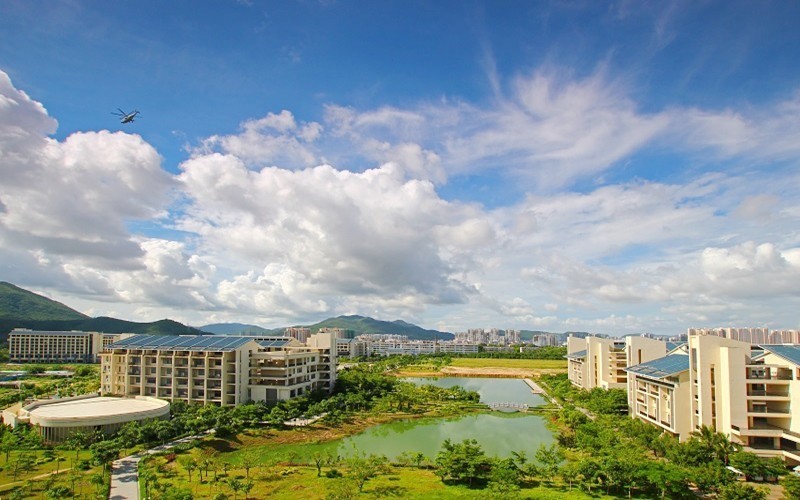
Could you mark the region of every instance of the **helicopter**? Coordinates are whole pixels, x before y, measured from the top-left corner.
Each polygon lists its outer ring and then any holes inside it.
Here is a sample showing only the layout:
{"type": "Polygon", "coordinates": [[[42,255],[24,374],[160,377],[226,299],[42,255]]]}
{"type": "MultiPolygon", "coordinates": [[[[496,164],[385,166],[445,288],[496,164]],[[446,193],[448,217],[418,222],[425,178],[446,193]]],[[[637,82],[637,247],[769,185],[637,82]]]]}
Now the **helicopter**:
{"type": "Polygon", "coordinates": [[[140,113],[137,109],[132,112],[128,113],[119,108],[117,108],[119,112],[112,112],[111,114],[115,115],[120,117],[121,124],[126,124],[134,121],[135,117],[140,113]]]}

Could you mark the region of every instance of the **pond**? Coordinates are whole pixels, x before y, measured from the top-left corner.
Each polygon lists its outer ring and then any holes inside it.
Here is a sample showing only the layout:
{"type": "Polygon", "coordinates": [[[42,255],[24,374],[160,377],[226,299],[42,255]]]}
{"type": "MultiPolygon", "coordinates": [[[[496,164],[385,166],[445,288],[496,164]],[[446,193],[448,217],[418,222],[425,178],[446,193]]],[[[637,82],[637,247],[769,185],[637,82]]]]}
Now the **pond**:
{"type": "MultiPolygon", "coordinates": [[[[443,441],[448,438],[453,442],[460,442],[465,439],[476,439],[488,456],[507,457],[512,453],[524,451],[531,458],[541,444],[550,445],[554,440],[552,433],[546,428],[544,417],[522,413],[493,412],[485,414],[474,414],[451,418],[409,419],[374,426],[359,434],[329,444],[327,451],[343,456],[352,455],[356,450],[360,453],[385,455],[392,460],[404,452],[416,453],[421,452],[432,460],[440,450],[443,441]]],[[[466,389],[477,391],[484,403],[499,402],[527,403],[531,406],[542,405],[545,401],[540,396],[534,395],[524,382],[517,379],[467,378],[440,378],[436,379],[405,379],[418,384],[428,383],[444,387],[460,385],[466,389]]]]}
{"type": "Polygon", "coordinates": [[[442,378],[404,378],[403,380],[420,385],[427,384],[445,388],[460,386],[467,390],[478,392],[481,401],[488,404],[493,403],[505,402],[522,403],[527,404],[531,407],[543,405],[547,402],[541,396],[534,394],[522,379],[495,378],[440,377],[442,378]]]}

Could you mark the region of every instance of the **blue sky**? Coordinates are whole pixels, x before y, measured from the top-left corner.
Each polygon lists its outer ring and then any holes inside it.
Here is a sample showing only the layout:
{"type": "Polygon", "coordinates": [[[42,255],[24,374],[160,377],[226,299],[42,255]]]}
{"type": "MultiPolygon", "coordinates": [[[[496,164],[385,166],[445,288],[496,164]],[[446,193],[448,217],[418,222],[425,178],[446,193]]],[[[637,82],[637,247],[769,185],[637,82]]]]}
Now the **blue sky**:
{"type": "Polygon", "coordinates": [[[800,126],[800,6],[791,2],[347,2],[343,1],[87,2],[8,1],[0,9],[0,174],[0,278],[54,297],[89,313],[146,321],[168,317],[195,324],[235,320],[272,327],[355,313],[453,331],[482,327],[629,333],[633,332],[678,333],[691,326],[766,326],[797,329],[800,265],[798,169],[800,126]],[[134,123],[121,125],[111,113],[118,107],[142,112],[134,123]]]}

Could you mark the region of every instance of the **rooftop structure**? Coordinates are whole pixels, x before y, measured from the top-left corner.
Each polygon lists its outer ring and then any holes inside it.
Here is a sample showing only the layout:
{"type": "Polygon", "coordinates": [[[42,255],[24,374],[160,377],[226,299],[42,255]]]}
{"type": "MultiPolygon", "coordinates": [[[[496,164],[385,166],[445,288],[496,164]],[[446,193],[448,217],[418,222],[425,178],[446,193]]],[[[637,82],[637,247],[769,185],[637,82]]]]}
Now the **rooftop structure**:
{"type": "Polygon", "coordinates": [[[3,420],[5,424],[14,427],[19,424],[28,423],[34,426],[41,435],[45,442],[51,443],[63,441],[76,431],[91,433],[98,430],[106,434],[114,433],[127,422],[168,418],[170,410],[168,401],[146,397],[129,398],[109,397],[101,397],[93,394],[79,397],[35,401],[26,405],[17,404],[3,411],[3,420]]]}

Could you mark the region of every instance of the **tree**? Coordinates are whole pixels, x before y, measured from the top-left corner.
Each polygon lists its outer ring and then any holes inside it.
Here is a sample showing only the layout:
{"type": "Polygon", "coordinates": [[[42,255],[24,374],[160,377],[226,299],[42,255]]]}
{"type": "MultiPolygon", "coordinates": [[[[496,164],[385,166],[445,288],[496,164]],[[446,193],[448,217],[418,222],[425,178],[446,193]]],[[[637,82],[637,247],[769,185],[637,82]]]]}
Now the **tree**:
{"type": "Polygon", "coordinates": [[[385,456],[371,455],[367,456],[363,454],[356,453],[345,461],[348,468],[348,476],[352,478],[357,486],[359,493],[363,491],[363,488],[366,482],[380,474],[384,469],[388,461],[385,456]]]}
{"type": "Polygon", "coordinates": [[[656,461],[648,463],[643,475],[653,488],[658,491],[662,499],[668,498],[672,499],[695,498],[695,497],[688,485],[689,479],[684,468],[668,462],[656,461]]]}
{"type": "Polygon", "coordinates": [[[246,473],[246,477],[249,481],[249,474],[250,470],[258,464],[259,459],[258,455],[252,452],[248,451],[243,453],[241,457],[241,464],[246,473]]]}
{"type": "Polygon", "coordinates": [[[494,464],[492,468],[488,485],[489,489],[492,493],[492,498],[514,498],[519,497],[521,473],[513,458],[508,458],[497,460],[494,464]]]}
{"type": "Polygon", "coordinates": [[[417,469],[421,468],[422,463],[426,458],[424,454],[420,452],[415,452],[412,457],[412,461],[417,469]]]}
{"type": "Polygon", "coordinates": [[[779,482],[784,489],[784,498],[787,500],[797,499],[800,498],[800,476],[793,474],[788,474],[779,482]]]}
{"type": "Polygon", "coordinates": [[[254,482],[251,480],[248,480],[244,481],[242,486],[242,490],[245,494],[245,500],[247,500],[248,496],[250,492],[254,487],[254,482]]]}
{"type": "Polygon", "coordinates": [[[535,458],[538,463],[537,470],[545,477],[547,481],[551,481],[557,475],[561,463],[564,459],[564,454],[558,445],[554,443],[548,447],[542,444],[537,450],[535,454],[535,458]]]}
{"type": "Polygon", "coordinates": [[[240,479],[236,478],[228,478],[226,482],[231,489],[234,495],[234,500],[237,498],[238,492],[242,491],[244,484],[240,479]]]}
{"type": "Polygon", "coordinates": [[[708,494],[718,492],[720,489],[734,481],[734,477],[732,473],[724,467],[718,462],[710,462],[700,467],[695,467],[691,469],[690,476],[697,487],[702,492],[708,494]]]}
{"type": "Polygon", "coordinates": [[[105,474],[109,464],[118,458],[120,450],[118,443],[112,440],[110,441],[103,441],[95,443],[90,446],[90,451],[95,464],[103,466],[103,474],[105,474]]]}
{"type": "Polygon", "coordinates": [[[351,477],[341,477],[343,478],[338,478],[328,483],[327,490],[326,500],[351,500],[356,498],[360,495],[355,482],[351,477]]]}
{"type": "Polygon", "coordinates": [[[105,478],[103,474],[94,474],[90,476],[90,481],[95,487],[96,495],[97,499],[103,497],[105,492],[106,487],[106,483],[105,478]]]}
{"type": "Polygon", "coordinates": [[[142,441],[142,425],[137,421],[133,421],[125,424],[120,428],[115,437],[123,447],[128,448],[134,446],[142,441]]]}
{"type": "Polygon", "coordinates": [[[3,433],[2,439],[0,439],[0,448],[5,454],[5,460],[8,464],[10,451],[18,447],[19,445],[19,440],[18,436],[14,433],[10,431],[7,431],[3,433]]]}
{"type": "Polygon", "coordinates": [[[719,500],[766,500],[767,494],[763,488],[759,488],[740,482],[732,482],[721,489],[718,496],[719,500]]]}
{"type": "Polygon", "coordinates": [[[139,479],[143,482],[145,494],[145,498],[150,499],[150,490],[151,486],[156,482],[157,477],[154,471],[148,466],[142,465],[139,469],[139,479]]]}
{"type": "MultiPolygon", "coordinates": [[[[68,473],[68,479],[71,485],[71,490],[73,494],[73,499],[76,493],[75,488],[77,483],[82,479],[83,475],[80,471],[73,469],[68,473]]],[[[80,496],[80,492],[77,492],[78,496],[80,496]]]]}
{"type": "Polygon", "coordinates": [[[435,460],[436,470],[436,475],[440,476],[443,480],[450,479],[456,482],[464,482],[471,486],[477,480],[481,481],[487,479],[491,470],[491,462],[475,439],[466,439],[456,445],[447,439],[442,443],[442,448],[437,455],[435,460]]]}
{"type": "Polygon", "coordinates": [[[66,486],[61,485],[53,487],[46,489],[46,498],[49,500],[58,500],[63,499],[74,496],[72,490],[66,486]]]}
{"type": "Polygon", "coordinates": [[[764,478],[770,476],[777,476],[775,468],[770,462],[762,458],[751,452],[740,451],[732,455],[730,461],[732,466],[741,471],[749,479],[757,477],[764,478]]]}
{"type": "Polygon", "coordinates": [[[13,463],[13,477],[16,481],[16,479],[20,470],[25,470],[30,469],[33,465],[35,461],[34,457],[31,455],[26,453],[22,453],[17,455],[13,463]]]}
{"type": "Polygon", "coordinates": [[[55,474],[58,474],[59,472],[60,467],[59,467],[61,462],[64,462],[66,459],[62,456],[59,455],[54,458],[54,460],[56,463],[56,467],[55,474]]]}
{"type": "Polygon", "coordinates": [[[190,484],[192,481],[192,473],[198,466],[197,461],[193,457],[189,456],[183,456],[178,459],[178,463],[187,471],[189,482],[190,484]]]}
{"type": "Polygon", "coordinates": [[[323,454],[319,452],[315,452],[312,456],[312,458],[316,467],[317,471],[317,477],[321,477],[321,473],[322,467],[324,463],[325,458],[323,454]]]}
{"type": "Polygon", "coordinates": [[[700,429],[692,433],[693,439],[698,439],[707,454],[712,456],[724,465],[728,466],[730,456],[740,449],[740,446],[735,444],[730,441],[727,435],[717,432],[714,427],[707,426],[703,425],[700,429]]]}
{"type": "Polygon", "coordinates": [[[209,469],[213,468],[214,475],[216,481],[216,460],[218,453],[214,448],[209,447],[201,449],[200,458],[199,465],[201,469],[201,473],[205,471],[205,477],[208,481],[208,473],[209,469]]]}

